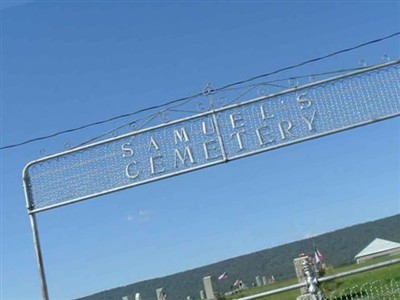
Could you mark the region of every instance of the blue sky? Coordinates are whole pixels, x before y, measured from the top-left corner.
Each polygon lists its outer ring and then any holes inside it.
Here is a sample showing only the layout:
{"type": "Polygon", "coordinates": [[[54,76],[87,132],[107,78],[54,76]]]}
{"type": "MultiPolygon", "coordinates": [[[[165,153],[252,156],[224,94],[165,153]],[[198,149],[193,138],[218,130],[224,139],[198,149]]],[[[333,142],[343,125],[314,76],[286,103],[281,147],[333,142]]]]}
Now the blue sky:
{"type": "MultiPolygon", "coordinates": [[[[204,2],[62,1],[5,2],[1,12],[2,93],[1,98],[1,144],[6,145],[155,105],[200,91],[207,80],[218,86],[270,71],[389,34],[400,29],[400,2],[383,2],[204,2]]],[[[50,295],[52,299],[68,299],[150,278],[169,274],[351,225],[400,213],[400,124],[397,118],[365,127],[251,157],[39,214],[38,218],[50,295]]],[[[37,299],[41,297],[29,221],[26,211],[21,176],[24,164],[43,155],[63,151],[65,142],[74,145],[117,125],[102,126],[1,152],[1,299],[37,299]]],[[[292,74],[357,67],[362,58],[370,64],[380,63],[384,53],[397,60],[400,54],[399,39],[397,38],[296,70],[292,74]]]]}

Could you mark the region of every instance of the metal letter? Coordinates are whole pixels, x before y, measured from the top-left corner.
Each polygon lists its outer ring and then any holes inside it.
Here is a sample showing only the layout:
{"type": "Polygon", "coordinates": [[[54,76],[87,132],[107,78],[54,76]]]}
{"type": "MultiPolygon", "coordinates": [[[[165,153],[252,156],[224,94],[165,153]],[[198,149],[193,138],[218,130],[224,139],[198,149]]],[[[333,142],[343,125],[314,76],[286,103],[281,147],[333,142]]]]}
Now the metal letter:
{"type": "Polygon", "coordinates": [[[294,134],[290,132],[290,130],[292,127],[292,123],[289,121],[285,120],[285,121],[278,122],[278,126],[280,131],[281,137],[282,140],[286,139],[287,136],[286,135],[294,137],[295,136],[294,134]],[[287,127],[285,128],[282,126],[285,122],[287,125],[287,127]]]}
{"type": "Polygon", "coordinates": [[[266,130],[269,130],[269,126],[266,126],[256,129],[256,133],[261,147],[268,144],[274,142],[274,139],[264,140],[264,137],[268,136],[270,133],[270,132],[266,130]],[[264,131],[264,135],[263,133],[262,131],[264,131]]]}
{"type": "Polygon", "coordinates": [[[150,151],[153,146],[156,150],[159,150],[159,146],[155,139],[152,137],[150,137],[150,141],[148,150],[150,151]]]}
{"type": "Polygon", "coordinates": [[[135,173],[134,174],[130,173],[130,168],[131,166],[135,166],[137,164],[136,161],[133,161],[127,165],[125,169],[125,173],[127,177],[131,179],[135,179],[139,176],[140,172],[141,171],[138,171],[135,173]]]}
{"type": "Polygon", "coordinates": [[[227,156],[223,139],[221,133],[219,125],[216,114],[214,112],[212,115],[214,125],[217,133],[220,146],[223,160],[224,161],[226,162],[227,160],[227,156]]]}
{"type": "Polygon", "coordinates": [[[239,122],[243,121],[243,119],[241,113],[233,113],[235,114],[230,114],[230,118],[232,127],[233,129],[243,127],[244,125],[244,123],[243,122],[239,124],[239,122]]]}
{"type": "Polygon", "coordinates": [[[304,93],[299,95],[298,94],[297,99],[296,97],[298,103],[300,104],[301,110],[311,107],[312,103],[310,100],[306,99],[303,98],[308,94],[304,93]]]}
{"type": "Polygon", "coordinates": [[[217,147],[218,141],[214,140],[210,140],[203,143],[203,147],[207,161],[208,160],[214,159],[220,157],[220,156],[219,152],[217,156],[210,156],[210,150],[217,150],[217,147]]]}
{"type": "Polygon", "coordinates": [[[155,155],[150,157],[151,175],[162,173],[166,170],[162,167],[162,162],[157,162],[156,159],[159,159],[163,157],[163,156],[159,154],[160,155],[155,155]],[[160,170],[156,170],[157,165],[158,166],[162,168],[160,170]]]}
{"type": "Polygon", "coordinates": [[[191,164],[194,164],[195,162],[190,148],[187,145],[184,150],[183,157],[182,155],[179,150],[180,149],[175,149],[174,152],[175,156],[175,160],[174,164],[175,168],[178,168],[178,162],[177,158],[179,158],[182,164],[185,165],[186,158],[186,154],[187,154],[190,160],[191,164]]]}
{"type": "Polygon", "coordinates": [[[132,148],[128,147],[131,146],[131,142],[127,142],[129,143],[124,143],[121,147],[122,151],[124,151],[123,155],[124,159],[125,157],[129,157],[133,156],[134,152],[132,148]]]}
{"type": "Polygon", "coordinates": [[[313,131],[314,130],[313,125],[314,119],[316,114],[316,110],[314,110],[310,120],[304,115],[302,115],[302,119],[305,121],[308,127],[309,131],[313,131]]]}
{"type": "Polygon", "coordinates": [[[212,121],[210,120],[212,122],[210,122],[212,129],[212,131],[208,132],[207,130],[207,126],[205,121],[202,122],[202,127],[203,133],[207,135],[211,135],[211,134],[215,133],[216,130],[214,125],[212,121]]]}
{"type": "Polygon", "coordinates": [[[240,151],[244,149],[243,143],[242,139],[241,134],[244,134],[245,132],[244,130],[236,133],[231,134],[231,137],[232,139],[235,135],[239,146],[239,150],[237,151],[240,151]]]}
{"type": "Polygon", "coordinates": [[[175,144],[178,144],[178,138],[181,143],[184,140],[186,142],[190,141],[186,131],[185,127],[182,127],[180,133],[178,130],[174,130],[175,144]]]}
{"type": "Polygon", "coordinates": [[[261,104],[260,107],[261,116],[263,120],[268,119],[274,118],[274,114],[267,115],[267,113],[264,107],[265,106],[261,104]]]}

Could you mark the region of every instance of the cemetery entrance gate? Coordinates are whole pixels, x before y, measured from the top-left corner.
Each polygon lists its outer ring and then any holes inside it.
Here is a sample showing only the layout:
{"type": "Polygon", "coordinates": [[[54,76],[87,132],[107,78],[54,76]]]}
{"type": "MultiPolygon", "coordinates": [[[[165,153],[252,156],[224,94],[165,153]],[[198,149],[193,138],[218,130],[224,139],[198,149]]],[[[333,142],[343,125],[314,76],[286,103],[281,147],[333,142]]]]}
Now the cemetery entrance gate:
{"type": "Polygon", "coordinates": [[[42,158],[28,163],[23,171],[23,178],[27,207],[31,223],[41,283],[43,300],[49,299],[37,226],[36,214],[48,210],[158,180],[227,162],[252,155],[395,117],[400,116],[400,61],[393,61],[338,76],[236,104],[216,108],[178,120],[126,134],[109,139],[42,158]]]}

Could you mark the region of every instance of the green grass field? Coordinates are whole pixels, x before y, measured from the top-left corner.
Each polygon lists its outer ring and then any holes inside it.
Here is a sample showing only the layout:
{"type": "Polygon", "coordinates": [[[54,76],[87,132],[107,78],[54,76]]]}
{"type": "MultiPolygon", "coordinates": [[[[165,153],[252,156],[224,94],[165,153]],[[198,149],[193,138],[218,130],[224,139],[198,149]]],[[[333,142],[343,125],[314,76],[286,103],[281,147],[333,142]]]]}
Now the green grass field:
{"type": "MultiPolygon", "coordinates": [[[[391,280],[400,283],[400,263],[369,271],[321,283],[320,289],[327,295],[330,295],[334,290],[337,293],[355,293],[362,285],[379,281],[380,283],[379,288],[384,290],[390,288],[391,280]]],[[[235,299],[287,286],[292,285],[297,283],[297,279],[292,279],[261,287],[249,289],[237,294],[227,297],[227,299],[235,299]]],[[[400,254],[395,256],[393,256],[375,259],[359,264],[354,264],[343,266],[336,268],[328,268],[326,275],[331,275],[360,268],[362,267],[393,259],[400,258],[400,254]]],[[[274,295],[257,298],[263,300],[293,300],[300,295],[300,289],[294,290],[274,295]]]]}

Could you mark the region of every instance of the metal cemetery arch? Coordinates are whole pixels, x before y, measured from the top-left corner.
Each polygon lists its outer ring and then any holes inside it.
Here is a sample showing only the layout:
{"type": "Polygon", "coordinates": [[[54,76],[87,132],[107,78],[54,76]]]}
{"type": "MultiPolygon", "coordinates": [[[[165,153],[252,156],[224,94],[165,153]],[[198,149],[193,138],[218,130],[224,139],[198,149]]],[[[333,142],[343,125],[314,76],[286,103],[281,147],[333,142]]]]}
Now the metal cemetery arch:
{"type": "Polygon", "coordinates": [[[63,152],[30,162],[23,170],[23,180],[28,211],[32,227],[35,248],[42,288],[43,299],[49,299],[35,215],[40,212],[117,191],[263,152],[361,126],[400,115],[400,61],[398,60],[288,90],[275,94],[212,110],[168,123],[123,135],[86,146],[63,152]]]}

